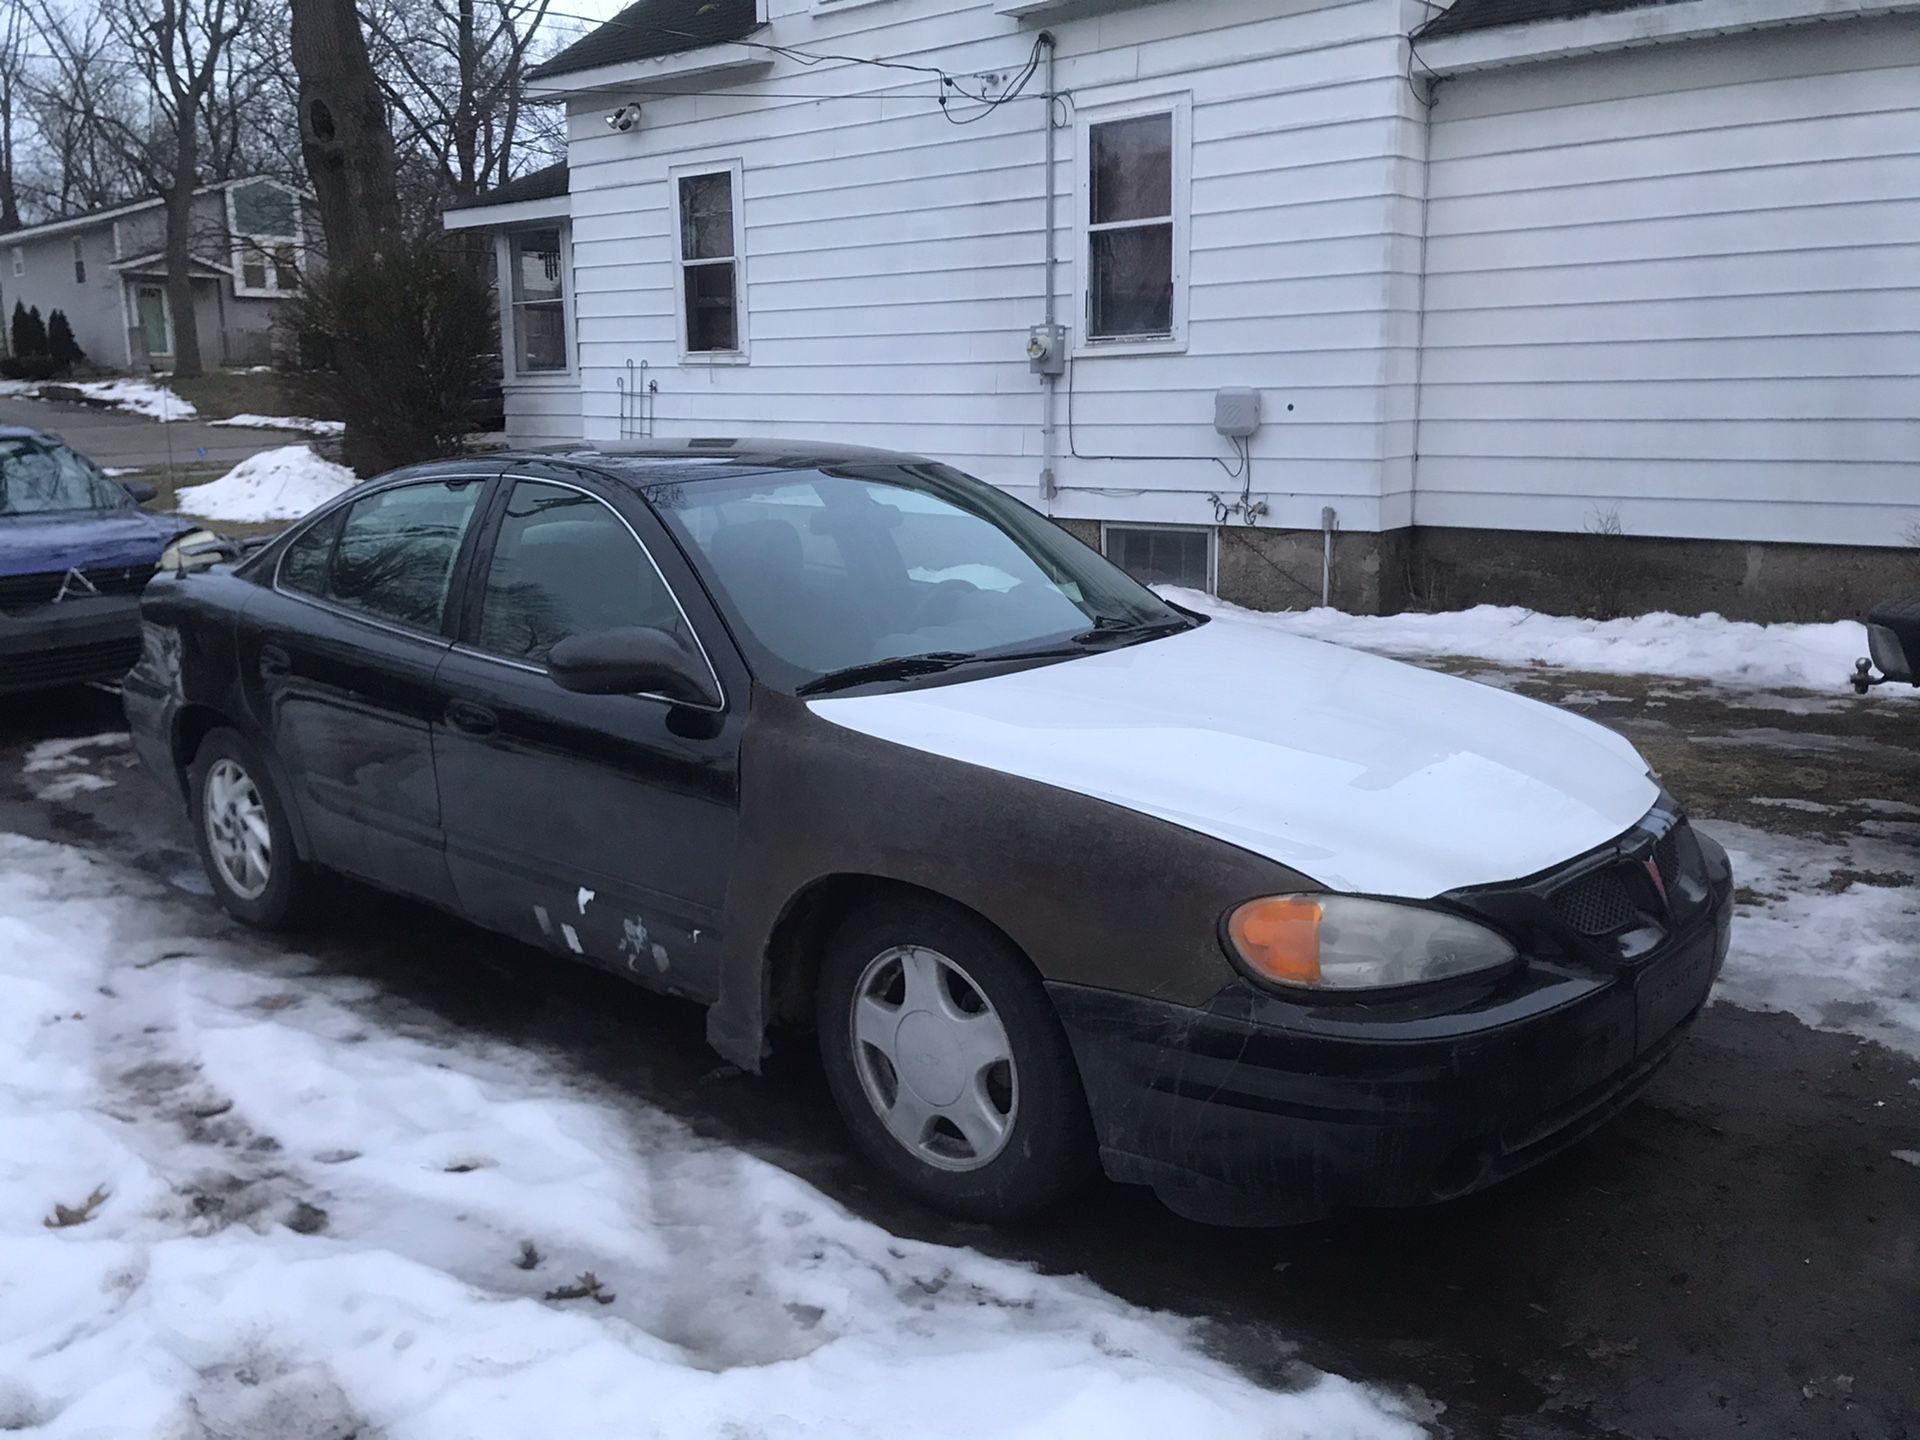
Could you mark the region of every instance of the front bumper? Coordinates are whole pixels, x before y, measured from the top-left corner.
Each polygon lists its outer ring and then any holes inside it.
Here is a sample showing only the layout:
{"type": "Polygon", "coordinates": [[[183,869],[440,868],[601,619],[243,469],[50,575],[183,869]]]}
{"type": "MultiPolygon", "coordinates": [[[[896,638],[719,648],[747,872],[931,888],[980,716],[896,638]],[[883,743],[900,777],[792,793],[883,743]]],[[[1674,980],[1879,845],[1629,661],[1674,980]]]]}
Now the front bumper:
{"type": "Polygon", "coordinates": [[[1727,954],[1733,902],[1724,853],[1701,836],[1710,874],[1702,902],[1659,948],[1638,963],[1606,970],[1573,957],[1531,958],[1516,972],[1477,988],[1451,985],[1404,998],[1303,1005],[1238,982],[1198,1009],[1085,986],[1049,985],[1083,1076],[1106,1169],[1115,1179],[1151,1185],[1175,1211],[1215,1223],[1298,1223],[1344,1207],[1410,1206],[1453,1198],[1512,1175],[1582,1138],[1627,1104],[1670,1055],[1705,1000],[1727,954]]]}
{"type": "Polygon", "coordinates": [[[28,609],[0,612],[0,694],[47,689],[98,681],[117,681],[133,666],[140,653],[139,601],[137,595],[112,595],[69,599],[28,609]]]}

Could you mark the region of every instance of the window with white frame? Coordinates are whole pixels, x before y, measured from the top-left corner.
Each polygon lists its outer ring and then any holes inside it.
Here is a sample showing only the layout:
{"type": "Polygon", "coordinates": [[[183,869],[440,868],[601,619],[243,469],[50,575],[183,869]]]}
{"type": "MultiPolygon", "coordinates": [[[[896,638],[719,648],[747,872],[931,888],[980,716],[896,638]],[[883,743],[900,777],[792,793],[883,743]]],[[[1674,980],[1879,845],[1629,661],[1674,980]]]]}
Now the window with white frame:
{"type": "Polygon", "coordinates": [[[568,370],[569,364],[565,302],[565,255],[560,231],[556,228],[515,232],[508,239],[515,365],[518,372],[528,374],[568,370]]]}
{"type": "Polygon", "coordinates": [[[75,237],[72,242],[72,252],[74,279],[76,284],[83,286],[86,282],[87,276],[83,238],[75,237]]]}
{"type": "Polygon", "coordinates": [[[1080,191],[1084,245],[1081,262],[1086,337],[1091,344],[1122,342],[1178,342],[1184,336],[1187,209],[1186,160],[1190,105],[1185,96],[1120,109],[1089,112],[1080,122],[1081,153],[1084,157],[1080,191]]]}
{"type": "Polygon", "coordinates": [[[290,293],[299,289],[300,207],[298,193],[277,182],[263,180],[231,186],[227,192],[228,223],[232,242],[236,294],[263,297],[290,293]]]}
{"type": "Polygon", "coordinates": [[[679,279],[677,298],[683,355],[691,358],[745,358],[746,346],[742,264],[744,239],[740,200],[741,167],[737,161],[722,166],[680,169],[672,172],[679,279]]]}
{"type": "Polygon", "coordinates": [[[1215,532],[1209,527],[1110,523],[1102,525],[1102,553],[1144,584],[1178,586],[1210,592],[1214,589],[1214,554],[1215,532]]]}

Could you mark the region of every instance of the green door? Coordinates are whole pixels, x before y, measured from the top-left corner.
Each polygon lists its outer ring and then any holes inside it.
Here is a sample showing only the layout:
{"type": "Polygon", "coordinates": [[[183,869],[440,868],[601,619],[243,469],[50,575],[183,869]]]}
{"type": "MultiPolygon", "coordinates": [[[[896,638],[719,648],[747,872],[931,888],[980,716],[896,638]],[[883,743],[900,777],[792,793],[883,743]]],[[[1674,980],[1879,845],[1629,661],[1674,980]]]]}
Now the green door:
{"type": "Polygon", "coordinates": [[[166,294],[163,286],[158,284],[139,284],[136,288],[136,307],[138,324],[143,335],[149,357],[171,355],[170,333],[166,294]]]}

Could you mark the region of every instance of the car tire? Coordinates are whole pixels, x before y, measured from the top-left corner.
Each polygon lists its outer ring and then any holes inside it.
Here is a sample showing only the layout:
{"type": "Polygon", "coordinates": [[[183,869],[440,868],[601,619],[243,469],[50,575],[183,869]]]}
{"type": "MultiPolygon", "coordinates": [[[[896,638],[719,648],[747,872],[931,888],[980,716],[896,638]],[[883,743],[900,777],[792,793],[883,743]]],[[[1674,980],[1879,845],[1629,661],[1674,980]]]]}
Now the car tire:
{"type": "Polygon", "coordinates": [[[902,1187],[935,1208],[964,1218],[1005,1223],[1033,1218],[1058,1205],[1093,1174],[1096,1153],[1082,1083],[1059,1019],[1029,963],[1001,934],[969,912],[929,898],[901,897],[867,906],[846,919],[827,944],[816,994],[817,1030],[829,1088],[859,1147],[902,1187]]]}
{"type": "Polygon", "coordinates": [[[272,782],[270,771],[258,749],[231,728],[214,729],[202,741],[188,769],[190,812],[199,856],[219,904],[252,927],[270,930],[293,928],[313,916],[321,896],[325,877],[297,854],[285,807],[272,782]]]}

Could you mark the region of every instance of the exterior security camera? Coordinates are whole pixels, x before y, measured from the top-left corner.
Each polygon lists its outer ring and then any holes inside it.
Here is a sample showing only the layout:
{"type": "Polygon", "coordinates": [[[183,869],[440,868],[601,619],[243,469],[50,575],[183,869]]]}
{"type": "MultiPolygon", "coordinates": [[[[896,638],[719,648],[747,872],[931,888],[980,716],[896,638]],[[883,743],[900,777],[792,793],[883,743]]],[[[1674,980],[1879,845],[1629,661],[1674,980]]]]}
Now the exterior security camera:
{"type": "Polygon", "coordinates": [[[629,104],[618,107],[607,115],[606,122],[613,130],[621,132],[628,131],[638,124],[640,116],[640,109],[638,105],[629,104]]]}

